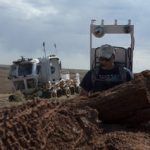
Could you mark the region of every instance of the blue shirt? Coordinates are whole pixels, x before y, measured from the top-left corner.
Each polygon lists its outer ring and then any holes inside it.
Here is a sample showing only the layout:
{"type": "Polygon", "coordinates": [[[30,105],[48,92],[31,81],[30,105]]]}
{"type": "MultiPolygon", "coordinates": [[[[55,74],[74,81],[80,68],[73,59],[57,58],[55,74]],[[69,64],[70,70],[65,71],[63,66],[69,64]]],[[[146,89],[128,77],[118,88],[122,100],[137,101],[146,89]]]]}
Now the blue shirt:
{"type": "Polygon", "coordinates": [[[96,70],[92,70],[88,71],[81,82],[80,86],[85,90],[89,92],[89,91],[93,91],[94,92],[106,90],[122,83],[126,81],[129,81],[133,79],[133,75],[132,74],[128,69],[124,68],[121,70],[120,71],[119,67],[115,66],[113,69],[109,70],[105,70],[101,68],[99,68],[96,70]]]}

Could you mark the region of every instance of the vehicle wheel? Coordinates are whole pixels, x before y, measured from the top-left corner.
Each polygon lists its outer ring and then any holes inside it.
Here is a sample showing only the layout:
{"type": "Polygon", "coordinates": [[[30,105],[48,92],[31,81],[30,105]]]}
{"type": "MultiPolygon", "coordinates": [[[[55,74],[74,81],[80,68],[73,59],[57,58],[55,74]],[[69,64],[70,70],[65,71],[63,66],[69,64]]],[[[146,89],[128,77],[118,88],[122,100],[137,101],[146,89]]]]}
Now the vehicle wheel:
{"type": "Polygon", "coordinates": [[[51,94],[51,98],[57,98],[57,93],[56,92],[52,92],[51,94]]]}
{"type": "Polygon", "coordinates": [[[70,87],[71,95],[74,95],[75,93],[75,88],[74,87],[70,87]]]}
{"type": "Polygon", "coordinates": [[[68,97],[70,97],[71,93],[70,89],[68,87],[65,92],[65,95],[68,97]]]}
{"type": "Polygon", "coordinates": [[[57,91],[57,96],[60,97],[62,96],[62,90],[61,89],[57,91]]]}

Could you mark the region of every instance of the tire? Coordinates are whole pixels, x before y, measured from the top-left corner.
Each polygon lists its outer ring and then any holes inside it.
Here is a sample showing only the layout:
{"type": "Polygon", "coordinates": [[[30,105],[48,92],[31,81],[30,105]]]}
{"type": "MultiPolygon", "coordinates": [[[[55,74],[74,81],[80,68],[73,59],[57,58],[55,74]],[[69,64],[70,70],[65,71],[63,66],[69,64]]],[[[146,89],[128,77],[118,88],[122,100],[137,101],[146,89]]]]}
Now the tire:
{"type": "Polygon", "coordinates": [[[68,97],[70,97],[71,93],[70,89],[68,87],[65,91],[65,95],[68,97]]]}
{"type": "Polygon", "coordinates": [[[71,96],[72,95],[76,94],[75,93],[75,88],[74,87],[70,87],[71,96]]]}

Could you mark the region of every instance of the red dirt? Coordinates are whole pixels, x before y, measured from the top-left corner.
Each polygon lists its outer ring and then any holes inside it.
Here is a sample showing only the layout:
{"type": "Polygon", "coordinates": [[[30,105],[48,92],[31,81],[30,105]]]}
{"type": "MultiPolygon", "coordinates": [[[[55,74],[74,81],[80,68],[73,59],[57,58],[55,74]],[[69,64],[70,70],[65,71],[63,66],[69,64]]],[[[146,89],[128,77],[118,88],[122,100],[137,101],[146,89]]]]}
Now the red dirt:
{"type": "Polygon", "coordinates": [[[76,97],[68,102],[61,102],[45,100],[35,100],[19,106],[10,108],[1,109],[0,114],[0,149],[4,150],[7,149],[23,149],[36,150],[40,149],[47,150],[53,149],[55,150],[62,149],[67,150],[65,149],[92,150],[90,149],[97,150],[101,149],[108,150],[150,150],[150,124],[149,122],[142,124],[106,124],[99,120],[98,116],[99,116],[98,112],[96,109],[86,106],[82,107],[78,107],[77,104],[79,101],[85,99],[80,97],[76,97]]]}

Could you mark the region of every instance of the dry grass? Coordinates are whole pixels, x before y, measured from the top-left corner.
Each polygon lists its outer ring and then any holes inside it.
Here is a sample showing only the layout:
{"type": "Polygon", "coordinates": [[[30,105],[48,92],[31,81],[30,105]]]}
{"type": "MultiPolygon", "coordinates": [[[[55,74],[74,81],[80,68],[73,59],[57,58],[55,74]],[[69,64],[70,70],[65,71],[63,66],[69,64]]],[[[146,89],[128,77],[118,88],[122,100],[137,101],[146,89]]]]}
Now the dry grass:
{"type": "Polygon", "coordinates": [[[12,84],[10,80],[8,79],[9,67],[10,66],[0,66],[0,94],[7,94],[12,92],[12,84]]]}
{"type": "Polygon", "coordinates": [[[3,108],[7,108],[20,105],[24,102],[26,101],[21,101],[17,102],[17,101],[10,102],[8,98],[9,98],[10,94],[0,94],[0,109],[3,108]]]}

